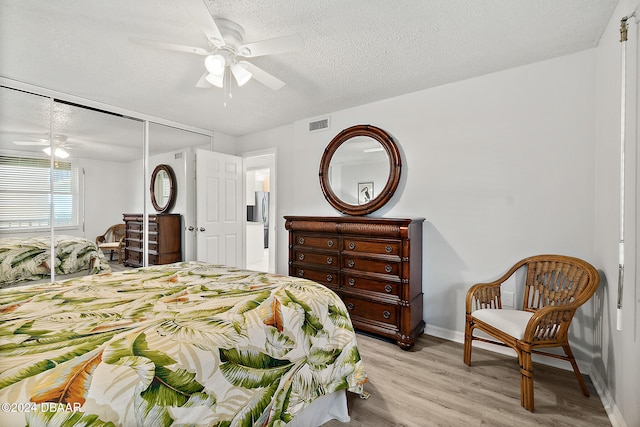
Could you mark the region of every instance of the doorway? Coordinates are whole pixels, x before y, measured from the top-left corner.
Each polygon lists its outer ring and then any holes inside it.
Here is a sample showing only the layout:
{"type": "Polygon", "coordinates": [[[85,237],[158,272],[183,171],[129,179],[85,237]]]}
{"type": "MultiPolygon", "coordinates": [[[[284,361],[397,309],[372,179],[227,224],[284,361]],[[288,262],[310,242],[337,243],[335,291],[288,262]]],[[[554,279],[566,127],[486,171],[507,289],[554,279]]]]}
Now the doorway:
{"type": "Polygon", "coordinates": [[[245,210],[246,214],[245,229],[245,240],[246,268],[251,270],[275,273],[276,222],[275,217],[276,208],[275,185],[275,151],[262,152],[244,153],[245,210]]]}

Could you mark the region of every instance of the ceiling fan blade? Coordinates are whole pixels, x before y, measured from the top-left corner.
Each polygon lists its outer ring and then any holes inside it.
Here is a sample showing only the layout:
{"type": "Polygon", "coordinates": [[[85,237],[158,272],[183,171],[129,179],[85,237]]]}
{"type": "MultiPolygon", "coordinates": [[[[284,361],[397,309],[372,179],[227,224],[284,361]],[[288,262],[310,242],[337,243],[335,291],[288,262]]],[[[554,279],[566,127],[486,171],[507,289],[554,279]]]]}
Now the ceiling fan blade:
{"type": "Polygon", "coordinates": [[[249,57],[254,57],[266,55],[283,53],[302,49],[304,46],[304,42],[300,35],[291,35],[282,37],[245,44],[239,47],[238,50],[240,56],[249,57]]]}
{"type": "Polygon", "coordinates": [[[12,141],[15,145],[32,146],[46,146],[50,145],[48,141],[12,141]]]}
{"type": "Polygon", "coordinates": [[[249,62],[245,61],[239,61],[238,63],[243,65],[248,71],[252,73],[252,77],[259,82],[263,84],[273,90],[279,90],[286,84],[267,72],[249,62]]]}
{"type": "Polygon", "coordinates": [[[225,45],[224,39],[219,29],[205,4],[204,4],[203,0],[186,0],[184,3],[187,10],[196,23],[201,29],[207,38],[214,46],[219,48],[225,45]]]}
{"type": "Polygon", "coordinates": [[[212,86],[211,84],[207,82],[206,78],[209,73],[208,74],[208,71],[204,73],[198,81],[195,86],[199,88],[209,88],[212,86]]]}
{"type": "Polygon", "coordinates": [[[151,40],[135,38],[128,38],[131,42],[136,44],[160,49],[190,53],[193,53],[199,55],[206,56],[210,53],[206,49],[178,44],[173,43],[169,43],[151,40]]]}

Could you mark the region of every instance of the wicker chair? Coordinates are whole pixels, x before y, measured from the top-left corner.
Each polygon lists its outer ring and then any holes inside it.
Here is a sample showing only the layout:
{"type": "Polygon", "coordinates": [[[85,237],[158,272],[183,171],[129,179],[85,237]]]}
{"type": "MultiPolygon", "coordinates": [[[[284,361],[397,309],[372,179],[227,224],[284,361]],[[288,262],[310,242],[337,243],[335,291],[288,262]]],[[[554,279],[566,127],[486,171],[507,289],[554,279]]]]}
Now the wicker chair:
{"type": "Polygon", "coordinates": [[[96,238],[96,243],[101,250],[106,251],[110,251],[110,258],[113,262],[113,254],[116,250],[118,257],[118,263],[122,265],[122,253],[124,249],[125,229],[125,224],[117,224],[108,228],[106,232],[96,238]]]}
{"type": "Polygon", "coordinates": [[[490,283],[476,284],[469,289],[466,298],[466,317],[464,347],[464,363],[471,366],[472,340],[478,340],[511,347],[517,353],[521,375],[521,405],[532,413],[534,409],[532,353],[555,357],[570,362],[584,395],[588,397],[589,393],[578,367],[568,342],[568,330],[576,309],[590,299],[596,290],[600,280],[599,274],[593,266],[581,259],[558,255],[538,255],[521,260],[499,279],[490,283]],[[500,285],[522,267],[527,269],[522,310],[502,309],[500,285]],[[562,347],[566,356],[538,351],[537,348],[562,347]],[[495,340],[472,336],[476,328],[490,335],[495,340]]]}

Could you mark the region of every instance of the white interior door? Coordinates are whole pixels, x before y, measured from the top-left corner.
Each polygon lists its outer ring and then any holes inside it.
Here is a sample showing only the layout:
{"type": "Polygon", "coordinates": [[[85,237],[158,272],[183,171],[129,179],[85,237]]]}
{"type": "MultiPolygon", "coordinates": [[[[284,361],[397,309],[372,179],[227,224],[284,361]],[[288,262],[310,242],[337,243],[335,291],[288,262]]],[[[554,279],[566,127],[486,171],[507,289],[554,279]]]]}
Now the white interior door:
{"type": "Polygon", "coordinates": [[[197,260],[211,263],[237,267],[242,267],[244,263],[243,256],[244,252],[243,217],[243,177],[242,158],[230,155],[197,149],[196,154],[196,188],[197,260]]]}

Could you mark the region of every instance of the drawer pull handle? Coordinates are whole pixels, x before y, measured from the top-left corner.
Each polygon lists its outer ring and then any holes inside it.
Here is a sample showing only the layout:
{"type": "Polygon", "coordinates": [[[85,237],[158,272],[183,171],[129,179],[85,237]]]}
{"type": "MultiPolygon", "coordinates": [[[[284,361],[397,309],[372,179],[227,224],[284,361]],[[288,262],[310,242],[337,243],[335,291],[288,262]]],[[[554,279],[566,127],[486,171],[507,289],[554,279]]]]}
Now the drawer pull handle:
{"type": "Polygon", "coordinates": [[[302,260],[300,261],[304,260],[305,256],[304,254],[299,254],[299,260],[302,260]]]}
{"type": "Polygon", "coordinates": [[[353,278],[349,278],[348,283],[350,286],[354,286],[355,284],[355,279],[353,278]]]}
{"type": "Polygon", "coordinates": [[[349,249],[353,250],[354,248],[355,250],[355,244],[354,242],[350,242],[349,245],[349,249]]]}
{"type": "Polygon", "coordinates": [[[348,303],[347,306],[348,310],[353,310],[355,307],[353,303],[348,303]]]}
{"type": "Polygon", "coordinates": [[[304,270],[299,270],[298,272],[298,276],[300,277],[304,277],[304,270]]]}
{"type": "Polygon", "coordinates": [[[388,273],[392,272],[393,268],[389,265],[386,265],[385,267],[385,271],[388,273]]]}
{"type": "Polygon", "coordinates": [[[348,262],[348,266],[351,268],[353,268],[355,265],[355,261],[353,260],[349,260],[348,262]]]}
{"type": "Polygon", "coordinates": [[[387,284],[384,289],[385,289],[386,292],[389,293],[392,291],[392,287],[391,286],[387,284]]]}
{"type": "Polygon", "coordinates": [[[299,240],[299,244],[303,245],[305,243],[305,239],[302,237],[300,237],[299,240]]]}
{"type": "Polygon", "coordinates": [[[327,260],[327,264],[332,264],[333,262],[333,261],[332,257],[328,257],[327,260]]]}
{"type": "Polygon", "coordinates": [[[387,253],[391,253],[392,251],[392,247],[389,245],[388,244],[385,248],[385,250],[387,253]]]}
{"type": "Polygon", "coordinates": [[[385,310],[383,313],[383,317],[386,319],[389,319],[391,315],[391,313],[390,312],[385,310]]]}
{"type": "Polygon", "coordinates": [[[329,275],[326,276],[327,283],[328,282],[332,282],[333,278],[333,276],[329,274],[329,275]]]}
{"type": "Polygon", "coordinates": [[[327,243],[328,247],[333,247],[334,243],[333,240],[329,240],[327,243]]]}

